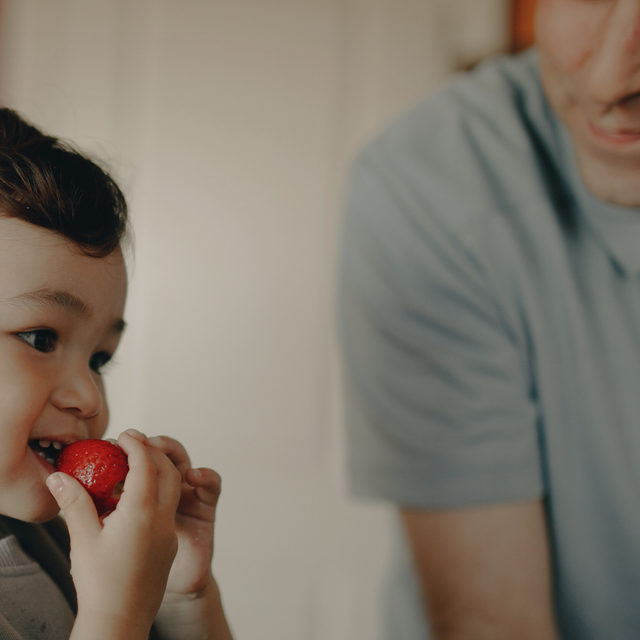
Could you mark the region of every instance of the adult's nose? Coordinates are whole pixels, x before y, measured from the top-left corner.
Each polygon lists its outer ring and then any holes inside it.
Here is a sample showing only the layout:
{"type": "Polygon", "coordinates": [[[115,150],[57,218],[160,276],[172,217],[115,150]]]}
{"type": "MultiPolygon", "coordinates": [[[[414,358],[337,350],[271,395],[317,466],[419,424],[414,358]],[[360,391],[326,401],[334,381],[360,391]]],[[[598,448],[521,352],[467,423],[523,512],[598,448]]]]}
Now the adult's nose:
{"type": "Polygon", "coordinates": [[[95,374],[86,363],[70,363],[64,369],[57,381],[51,397],[51,403],[60,410],[70,412],[80,419],[87,419],[95,417],[103,410],[103,393],[95,374]]]}
{"type": "Polygon", "coordinates": [[[594,37],[590,58],[588,62],[588,79],[587,88],[591,98],[606,108],[623,105],[636,98],[640,92],[640,0],[614,0],[603,14],[603,18],[594,37]]]}

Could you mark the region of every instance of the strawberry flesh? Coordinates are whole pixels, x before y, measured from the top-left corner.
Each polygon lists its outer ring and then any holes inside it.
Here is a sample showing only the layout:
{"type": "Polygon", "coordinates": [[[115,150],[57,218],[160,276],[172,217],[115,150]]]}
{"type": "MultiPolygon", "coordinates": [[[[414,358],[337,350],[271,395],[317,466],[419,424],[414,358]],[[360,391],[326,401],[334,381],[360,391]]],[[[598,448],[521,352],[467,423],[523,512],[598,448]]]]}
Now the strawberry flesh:
{"type": "Polygon", "coordinates": [[[56,463],[57,470],[63,472],[76,478],[84,487],[91,497],[96,507],[99,517],[104,517],[114,510],[122,494],[124,481],[128,471],[127,457],[120,447],[104,440],[90,439],[76,442],[63,448],[58,457],[56,463]]]}

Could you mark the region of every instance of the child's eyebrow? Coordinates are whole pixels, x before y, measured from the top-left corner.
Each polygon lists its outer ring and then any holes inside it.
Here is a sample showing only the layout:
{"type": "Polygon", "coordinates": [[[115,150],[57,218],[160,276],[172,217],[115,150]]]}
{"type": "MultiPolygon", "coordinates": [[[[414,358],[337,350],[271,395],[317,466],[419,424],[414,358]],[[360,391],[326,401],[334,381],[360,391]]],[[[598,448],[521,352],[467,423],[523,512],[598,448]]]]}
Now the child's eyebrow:
{"type": "MultiPolygon", "coordinates": [[[[42,289],[24,293],[9,299],[8,302],[32,302],[44,306],[53,306],[72,313],[80,317],[89,318],[93,315],[94,311],[92,306],[73,294],[63,290],[42,289]]],[[[113,324],[111,328],[114,333],[122,333],[126,325],[124,319],[117,319],[113,324]]]]}
{"type": "Polygon", "coordinates": [[[93,308],[76,296],[68,292],[61,290],[42,289],[24,293],[9,299],[9,301],[16,302],[32,302],[42,306],[53,306],[72,313],[78,316],[89,318],[93,315],[93,308]]]}

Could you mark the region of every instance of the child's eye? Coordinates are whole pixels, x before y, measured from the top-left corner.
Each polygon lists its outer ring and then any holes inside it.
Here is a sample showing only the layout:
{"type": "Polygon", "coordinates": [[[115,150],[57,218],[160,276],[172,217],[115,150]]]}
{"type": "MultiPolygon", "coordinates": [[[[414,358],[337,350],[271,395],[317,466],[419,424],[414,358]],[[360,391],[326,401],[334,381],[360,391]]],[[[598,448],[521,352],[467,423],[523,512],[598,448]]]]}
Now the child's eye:
{"type": "Polygon", "coordinates": [[[97,373],[100,373],[102,368],[110,361],[112,356],[105,352],[98,352],[91,357],[89,365],[92,370],[97,373]]]}
{"type": "Polygon", "coordinates": [[[39,329],[31,331],[20,332],[16,335],[35,350],[45,353],[49,353],[55,349],[57,342],[57,334],[53,331],[49,329],[39,329]]]}

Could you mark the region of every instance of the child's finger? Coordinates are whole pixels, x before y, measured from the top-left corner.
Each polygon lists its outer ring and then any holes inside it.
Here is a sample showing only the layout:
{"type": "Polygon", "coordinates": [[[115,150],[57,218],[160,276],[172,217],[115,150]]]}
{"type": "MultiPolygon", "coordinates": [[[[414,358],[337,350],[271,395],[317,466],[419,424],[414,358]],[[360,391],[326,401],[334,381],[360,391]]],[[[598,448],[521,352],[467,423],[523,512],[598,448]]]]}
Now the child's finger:
{"type": "Polygon", "coordinates": [[[193,487],[197,498],[206,505],[211,507],[215,507],[219,498],[221,489],[221,476],[212,470],[207,468],[201,468],[195,469],[191,468],[187,470],[185,478],[188,484],[193,487]]]}
{"type": "Polygon", "coordinates": [[[182,476],[169,458],[161,451],[153,447],[146,447],[149,455],[155,464],[157,471],[157,495],[158,503],[161,508],[165,508],[175,513],[181,496],[181,490],[182,476]]]}
{"type": "Polygon", "coordinates": [[[132,437],[140,442],[144,442],[146,438],[146,435],[135,429],[127,429],[125,433],[126,433],[132,437]]]}
{"type": "Polygon", "coordinates": [[[181,443],[174,439],[166,436],[154,436],[145,440],[145,443],[158,449],[166,455],[180,472],[183,477],[190,466],[190,460],[185,448],[181,443]]]}
{"type": "Polygon", "coordinates": [[[54,498],[63,512],[72,539],[82,536],[99,534],[101,527],[93,501],[82,485],[74,478],[61,472],[57,472],[50,475],[47,479],[47,485],[54,498]]]}
{"type": "Polygon", "coordinates": [[[117,443],[127,455],[129,471],[125,480],[124,491],[121,499],[125,504],[132,500],[153,501],[157,500],[157,480],[158,472],[155,464],[146,446],[133,434],[124,431],[118,438],[117,443]]]}
{"type": "Polygon", "coordinates": [[[143,437],[138,437],[138,433],[125,432],[120,435],[118,443],[128,455],[129,472],[125,481],[124,492],[121,500],[126,502],[137,499],[136,509],[146,505],[175,511],[179,499],[182,476],[166,455],[156,448],[145,445],[143,437]]]}

